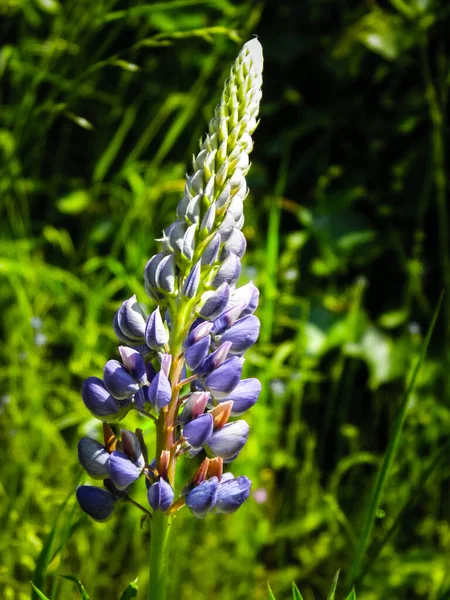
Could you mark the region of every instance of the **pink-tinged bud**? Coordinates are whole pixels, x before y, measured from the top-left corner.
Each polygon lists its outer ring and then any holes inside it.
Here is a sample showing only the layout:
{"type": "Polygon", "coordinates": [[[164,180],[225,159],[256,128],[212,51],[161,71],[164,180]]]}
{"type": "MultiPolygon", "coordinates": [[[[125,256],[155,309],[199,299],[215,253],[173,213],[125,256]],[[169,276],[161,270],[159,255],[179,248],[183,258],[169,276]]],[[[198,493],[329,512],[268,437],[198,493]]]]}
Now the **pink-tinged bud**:
{"type": "Polygon", "coordinates": [[[162,450],[164,451],[161,451],[160,457],[158,465],[158,471],[161,477],[166,478],[169,466],[170,458],[170,451],[166,450],[162,450]]]}
{"type": "Polygon", "coordinates": [[[211,332],[213,325],[214,324],[208,321],[204,321],[206,322],[202,322],[198,325],[189,333],[185,346],[190,346],[206,336],[211,332]]]}
{"type": "Polygon", "coordinates": [[[223,475],[223,459],[219,457],[214,458],[209,460],[207,471],[205,479],[209,479],[215,476],[218,478],[219,482],[222,480],[223,475]]]}
{"type": "Polygon", "coordinates": [[[169,377],[171,365],[172,363],[172,355],[168,353],[163,353],[165,354],[161,354],[161,369],[165,374],[167,378],[169,377]]]}
{"type": "Polygon", "coordinates": [[[214,370],[218,368],[226,359],[232,344],[229,342],[225,342],[218,347],[215,351],[205,358],[205,359],[199,366],[196,371],[199,376],[206,376],[214,370]]]}
{"type": "Polygon", "coordinates": [[[228,421],[232,411],[233,403],[232,401],[225,401],[220,404],[212,409],[209,413],[213,418],[214,427],[214,431],[218,431],[218,430],[223,428],[228,421]]]}
{"type": "Polygon", "coordinates": [[[132,377],[136,380],[142,385],[148,384],[147,378],[146,367],[143,358],[139,352],[131,348],[124,346],[119,346],[119,352],[121,356],[122,361],[125,367],[132,377]]]}
{"type": "Polygon", "coordinates": [[[199,416],[204,413],[206,407],[210,396],[207,392],[193,392],[184,404],[182,412],[180,416],[180,421],[183,423],[187,423],[195,419],[199,416]]]}

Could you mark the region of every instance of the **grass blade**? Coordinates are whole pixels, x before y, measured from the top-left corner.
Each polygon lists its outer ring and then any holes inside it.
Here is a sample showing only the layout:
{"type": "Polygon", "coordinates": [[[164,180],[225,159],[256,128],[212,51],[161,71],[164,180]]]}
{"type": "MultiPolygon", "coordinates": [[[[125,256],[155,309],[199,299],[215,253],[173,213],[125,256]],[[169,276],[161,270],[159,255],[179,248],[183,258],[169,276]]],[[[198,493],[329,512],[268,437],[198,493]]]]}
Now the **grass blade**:
{"type": "Polygon", "coordinates": [[[335,594],[339,577],[340,571],[338,570],[335,575],[327,598],[327,600],[335,600],[335,594]]]}
{"type": "Polygon", "coordinates": [[[138,588],[137,583],[137,579],[130,583],[124,591],[120,598],[120,600],[129,600],[137,597],[138,588]]]}
{"type": "Polygon", "coordinates": [[[74,582],[77,587],[81,595],[82,600],[89,600],[89,596],[86,590],[80,581],[75,577],[71,575],[61,575],[61,577],[68,580],[74,582]]]}
{"type": "Polygon", "coordinates": [[[352,589],[352,590],[349,595],[348,595],[346,600],[356,600],[356,594],[354,589],[352,589]]]}
{"type": "Polygon", "coordinates": [[[303,598],[298,588],[294,582],[292,584],[293,600],[303,600],[303,598]]]}
{"type": "Polygon", "coordinates": [[[269,600],[276,600],[276,599],[272,591],[269,583],[266,585],[268,586],[269,600]]]}
{"type": "Polygon", "coordinates": [[[42,600],[49,600],[49,598],[42,593],[34,584],[33,582],[30,582],[33,589],[33,596],[35,592],[39,598],[42,600]]]}
{"type": "Polygon", "coordinates": [[[404,423],[409,406],[410,395],[414,389],[417,377],[425,357],[432,334],[434,330],[442,302],[443,296],[442,292],[437,305],[418,360],[414,369],[412,377],[403,397],[399,413],[394,426],[394,431],[389,443],[380,469],[377,476],[365,520],[362,532],[358,542],[356,553],[348,575],[347,582],[349,586],[352,586],[359,574],[361,564],[365,551],[370,540],[377,511],[383,494],[384,488],[392,466],[401,437],[404,423]]]}

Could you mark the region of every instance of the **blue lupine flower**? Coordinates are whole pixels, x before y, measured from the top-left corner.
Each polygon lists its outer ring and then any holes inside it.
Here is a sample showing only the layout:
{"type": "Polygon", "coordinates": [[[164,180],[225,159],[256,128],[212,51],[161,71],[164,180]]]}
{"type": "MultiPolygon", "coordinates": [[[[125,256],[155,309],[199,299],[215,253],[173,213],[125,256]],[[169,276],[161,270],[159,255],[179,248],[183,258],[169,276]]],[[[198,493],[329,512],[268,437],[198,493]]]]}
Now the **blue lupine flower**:
{"type": "Polygon", "coordinates": [[[174,497],[174,492],[172,488],[168,482],[165,479],[161,478],[149,487],[147,494],[149,503],[153,510],[162,510],[164,511],[168,509],[173,501],[174,497]]]}
{"type": "Polygon", "coordinates": [[[233,401],[231,416],[239,416],[251,408],[256,402],[261,391],[261,384],[258,379],[254,378],[242,379],[227,398],[219,399],[220,402],[231,400],[233,401]]]}
{"type": "Polygon", "coordinates": [[[195,371],[199,366],[203,362],[207,355],[210,347],[211,341],[211,335],[206,335],[208,336],[203,337],[198,341],[190,346],[185,350],[185,359],[187,364],[191,370],[195,371]]]}
{"type": "Polygon", "coordinates": [[[137,350],[124,346],[119,346],[119,351],[124,366],[131,376],[135,380],[141,385],[146,385],[148,382],[145,363],[141,355],[137,350]]]}
{"type": "Polygon", "coordinates": [[[186,498],[186,505],[197,518],[201,519],[205,518],[208,513],[215,506],[217,495],[218,486],[219,482],[217,477],[212,477],[211,479],[203,481],[202,483],[189,492],[186,498]]]}
{"type": "Polygon", "coordinates": [[[230,288],[227,282],[225,281],[213,292],[206,292],[202,297],[202,302],[203,304],[200,310],[200,315],[204,318],[213,320],[219,316],[225,309],[229,300],[230,294],[230,288]]]}
{"type": "Polygon", "coordinates": [[[207,390],[211,392],[214,397],[219,399],[227,397],[235,388],[238,384],[242,373],[243,360],[238,357],[232,357],[224,362],[216,369],[206,377],[204,384],[207,390]]]}
{"type": "Polygon", "coordinates": [[[128,403],[121,403],[110,394],[106,388],[102,380],[96,377],[90,377],[84,381],[82,388],[82,397],[86,406],[94,416],[102,420],[114,420],[119,418],[124,415],[124,409],[128,403]]]}
{"type": "Polygon", "coordinates": [[[113,325],[117,337],[123,342],[132,344],[141,343],[144,341],[145,328],[146,324],[146,319],[144,314],[136,299],[135,295],[124,302],[115,314],[113,325]]]}
{"type": "Polygon", "coordinates": [[[139,383],[133,378],[119,361],[115,360],[109,360],[104,367],[103,381],[106,388],[111,394],[115,398],[119,400],[124,400],[129,398],[140,389],[139,383]]]}
{"type": "Polygon", "coordinates": [[[230,354],[242,354],[255,343],[259,335],[260,327],[259,319],[253,315],[249,315],[239,319],[227,330],[223,334],[220,338],[220,343],[231,342],[230,354]]]}
{"type": "Polygon", "coordinates": [[[91,477],[95,479],[104,479],[109,477],[109,463],[110,455],[106,450],[104,446],[95,440],[88,437],[83,437],[78,444],[78,454],[79,462],[91,477]]]}
{"type": "Polygon", "coordinates": [[[221,100],[197,155],[176,211],[176,220],[166,228],[161,237],[161,251],[150,258],[144,270],[145,290],[156,304],[148,318],[134,296],[122,303],[114,317],[113,328],[123,345],[119,347],[121,362],[112,359],[105,364],[103,380],[91,376],[83,384],[83,400],[94,416],[108,422],[121,420],[133,406],[139,413],[139,418],[147,417],[157,420],[157,457],[149,466],[142,430],[122,430],[120,441],[107,424],[103,425],[105,445],[86,437],[79,441],[79,461],[91,477],[103,480],[105,489],[88,486],[78,488],[77,496],[83,510],[99,521],[112,515],[115,504],[128,496],[129,486],[145,473],[149,502],[153,510],[176,511],[184,504],[182,499],[174,500],[173,482],[176,463],[181,455],[194,456],[204,450],[216,457],[205,459],[188,485],[183,488],[182,498],[196,518],[204,518],[208,512],[232,513],[249,497],[251,483],[244,475],[235,479],[231,473],[222,475],[224,462],[231,462],[245,446],[249,430],[248,424],[241,420],[229,422],[230,417],[239,416],[254,405],[261,391],[261,383],[253,378],[241,380],[244,352],[257,340],[260,325],[255,313],[260,293],[252,282],[236,288],[246,247],[243,210],[248,191],[245,177],[250,166],[249,155],[253,146],[251,135],[256,127],[261,91],[262,55],[259,41],[253,40],[245,45],[230,73],[221,100]],[[192,392],[185,393],[188,383],[192,392]]]}
{"type": "Polygon", "coordinates": [[[209,413],[205,413],[186,424],[183,430],[183,436],[193,448],[200,448],[206,443],[213,433],[213,416],[209,413]]]}
{"type": "Polygon", "coordinates": [[[110,477],[115,486],[119,490],[124,490],[135,481],[139,478],[142,472],[142,467],[140,467],[129,458],[125,453],[119,451],[115,451],[111,453],[108,467],[109,471],[110,477]]]}
{"type": "Polygon", "coordinates": [[[95,486],[83,485],[76,490],[77,499],[83,511],[97,521],[105,521],[111,516],[114,510],[117,499],[113,494],[106,490],[95,486]]]}
{"type": "Polygon", "coordinates": [[[213,433],[209,439],[207,445],[210,451],[216,456],[223,458],[224,462],[231,462],[237,456],[244,446],[247,440],[249,431],[249,427],[246,421],[242,420],[239,420],[234,422],[228,423],[221,429],[213,433]]]}
{"type": "Polygon", "coordinates": [[[185,424],[200,416],[204,411],[208,403],[210,396],[208,392],[192,392],[189,397],[184,404],[183,409],[181,413],[180,418],[181,423],[185,424]]]}
{"type": "Polygon", "coordinates": [[[249,497],[252,483],[247,477],[243,476],[236,478],[231,477],[227,478],[223,476],[218,486],[216,502],[213,512],[228,514],[235,512],[247,499],[249,497]]]}
{"type": "Polygon", "coordinates": [[[162,347],[168,342],[169,336],[168,332],[165,327],[162,319],[159,306],[149,315],[145,331],[145,339],[147,344],[150,348],[155,349],[162,347]]]}
{"type": "Polygon", "coordinates": [[[148,394],[148,398],[150,402],[155,408],[158,411],[170,403],[172,391],[170,383],[162,368],[153,379],[149,387],[148,394]]]}

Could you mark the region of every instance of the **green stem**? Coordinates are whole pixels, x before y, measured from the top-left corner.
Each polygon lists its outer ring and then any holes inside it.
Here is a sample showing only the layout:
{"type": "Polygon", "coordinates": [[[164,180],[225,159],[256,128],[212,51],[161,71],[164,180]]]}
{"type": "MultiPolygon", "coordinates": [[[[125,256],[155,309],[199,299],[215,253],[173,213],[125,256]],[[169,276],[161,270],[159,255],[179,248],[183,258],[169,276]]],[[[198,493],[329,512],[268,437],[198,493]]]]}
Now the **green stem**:
{"type": "Polygon", "coordinates": [[[166,593],[168,574],[169,546],[169,537],[171,525],[171,517],[166,515],[161,511],[154,511],[152,520],[151,531],[150,566],[148,592],[148,600],[166,600],[166,593]]]}

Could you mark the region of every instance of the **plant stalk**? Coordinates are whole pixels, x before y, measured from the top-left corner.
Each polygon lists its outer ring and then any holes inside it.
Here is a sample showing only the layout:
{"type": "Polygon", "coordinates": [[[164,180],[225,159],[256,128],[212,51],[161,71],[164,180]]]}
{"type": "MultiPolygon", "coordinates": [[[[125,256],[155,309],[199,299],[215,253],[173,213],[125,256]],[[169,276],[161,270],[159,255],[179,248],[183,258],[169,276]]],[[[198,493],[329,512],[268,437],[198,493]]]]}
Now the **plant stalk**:
{"type": "Polygon", "coordinates": [[[169,538],[172,518],[161,511],[154,511],[152,519],[151,532],[150,565],[148,592],[148,600],[166,600],[169,553],[169,538]]]}

